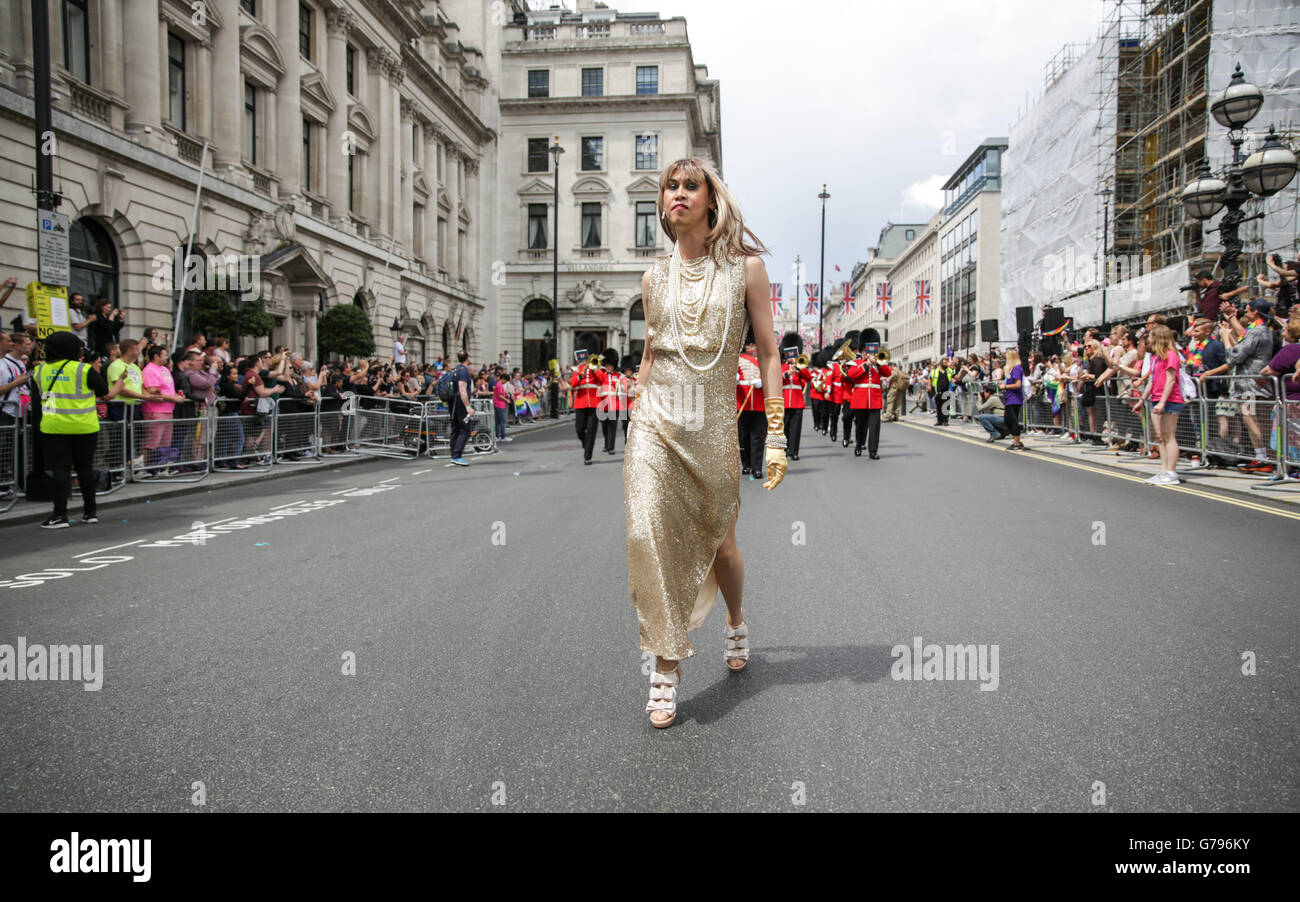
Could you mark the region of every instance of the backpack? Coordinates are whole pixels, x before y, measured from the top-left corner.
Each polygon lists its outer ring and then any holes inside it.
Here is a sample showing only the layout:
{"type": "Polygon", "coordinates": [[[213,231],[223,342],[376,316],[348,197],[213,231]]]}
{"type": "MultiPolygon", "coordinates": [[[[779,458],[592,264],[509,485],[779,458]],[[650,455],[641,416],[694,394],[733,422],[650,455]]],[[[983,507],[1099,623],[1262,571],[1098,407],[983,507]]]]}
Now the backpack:
{"type": "Polygon", "coordinates": [[[456,374],[457,369],[446,369],[439,375],[435,388],[436,396],[447,405],[449,410],[458,394],[458,390],[456,374]]]}

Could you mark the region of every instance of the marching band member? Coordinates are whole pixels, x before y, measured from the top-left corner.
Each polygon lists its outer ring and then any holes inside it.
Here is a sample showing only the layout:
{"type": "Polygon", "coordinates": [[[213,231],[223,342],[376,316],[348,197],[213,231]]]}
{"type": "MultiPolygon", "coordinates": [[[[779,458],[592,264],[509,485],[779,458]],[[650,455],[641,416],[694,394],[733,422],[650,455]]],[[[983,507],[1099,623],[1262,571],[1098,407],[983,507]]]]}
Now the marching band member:
{"type": "Polygon", "coordinates": [[[597,390],[597,416],[604,439],[603,451],[607,454],[614,455],[618,427],[617,423],[619,410],[617,396],[619,375],[618,371],[619,355],[613,348],[606,348],[602,353],[602,368],[604,380],[597,390]]]}
{"type": "Polygon", "coordinates": [[[829,404],[827,410],[829,425],[829,438],[833,444],[837,439],[838,426],[843,412],[845,427],[844,447],[847,447],[849,439],[848,432],[850,421],[847,411],[847,401],[841,368],[837,362],[831,362],[828,367],[829,379],[829,404]]]}
{"type": "Polygon", "coordinates": [[[585,360],[575,368],[570,378],[569,383],[573,396],[576,429],[582,441],[584,456],[584,465],[590,465],[595,442],[597,421],[598,390],[607,380],[604,370],[592,366],[585,360]]]}
{"type": "Polygon", "coordinates": [[[797,366],[794,359],[802,353],[804,344],[802,337],[795,332],[788,332],[781,338],[780,349],[783,360],[782,366],[783,392],[786,413],[784,427],[788,445],[787,450],[788,460],[794,461],[799,459],[799,447],[803,414],[805,403],[803,387],[812,381],[809,366],[797,366]]]}
{"type": "Polygon", "coordinates": [[[825,388],[828,377],[826,367],[810,367],[809,372],[809,386],[810,400],[813,413],[813,426],[814,432],[819,432],[824,435],[826,431],[825,426],[826,393],[818,387],[820,385],[825,388]]]}
{"type": "Polygon", "coordinates": [[[883,390],[893,372],[888,365],[879,363],[874,352],[869,352],[857,359],[849,366],[846,379],[850,393],[850,403],[856,423],[857,438],[854,449],[855,456],[861,456],[865,436],[870,459],[877,460],[881,415],[884,398],[883,390]]]}
{"type": "Polygon", "coordinates": [[[766,424],[764,396],[756,352],[756,341],[751,327],[746,334],[743,353],[739,356],[737,378],[738,437],[743,476],[748,474],[751,481],[759,479],[764,472],[764,444],[766,436],[766,424]]]}
{"type": "Polygon", "coordinates": [[[635,383],[633,372],[632,355],[628,354],[623,357],[621,370],[617,382],[617,399],[619,418],[621,422],[625,448],[633,401],[632,394],[635,383]]]}

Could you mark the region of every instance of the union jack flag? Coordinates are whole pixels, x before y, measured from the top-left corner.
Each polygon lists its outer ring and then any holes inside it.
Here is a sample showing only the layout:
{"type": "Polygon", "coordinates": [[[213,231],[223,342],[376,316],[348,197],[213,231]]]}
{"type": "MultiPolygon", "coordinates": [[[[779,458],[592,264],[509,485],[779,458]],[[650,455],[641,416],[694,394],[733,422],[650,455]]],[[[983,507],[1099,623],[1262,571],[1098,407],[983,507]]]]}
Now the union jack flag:
{"type": "Polygon", "coordinates": [[[890,283],[886,281],[877,283],[876,288],[876,310],[878,314],[887,315],[892,312],[892,289],[890,283]]]}
{"type": "Polygon", "coordinates": [[[849,318],[855,314],[855,297],[853,296],[850,283],[844,282],[843,310],[842,315],[849,318]]]}
{"type": "Polygon", "coordinates": [[[820,287],[818,283],[807,283],[806,288],[808,299],[808,303],[805,311],[805,315],[812,316],[818,315],[819,305],[819,295],[820,287]]]}
{"type": "Polygon", "coordinates": [[[915,291],[916,297],[914,311],[915,315],[927,315],[930,311],[930,280],[915,280],[915,291]]]}
{"type": "Polygon", "coordinates": [[[843,337],[843,331],[841,327],[837,326],[834,330],[833,335],[833,340],[837,342],[841,341],[843,337]]]}
{"type": "Polygon", "coordinates": [[[783,287],[782,283],[770,283],[770,288],[771,294],[770,299],[773,319],[780,319],[784,314],[782,300],[782,293],[783,287]]]}

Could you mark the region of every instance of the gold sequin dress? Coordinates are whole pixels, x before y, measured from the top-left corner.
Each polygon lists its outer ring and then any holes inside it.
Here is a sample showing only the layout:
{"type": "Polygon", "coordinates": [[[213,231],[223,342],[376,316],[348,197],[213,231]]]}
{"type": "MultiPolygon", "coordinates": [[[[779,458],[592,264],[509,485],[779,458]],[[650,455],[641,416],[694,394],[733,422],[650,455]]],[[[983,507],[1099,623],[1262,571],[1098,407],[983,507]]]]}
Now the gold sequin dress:
{"type": "MultiPolygon", "coordinates": [[[[624,481],[630,597],[638,615],[641,650],[677,661],[696,654],[687,632],[703,624],[717,596],[718,585],[713,568],[714,558],[740,508],[740,464],[736,425],[736,392],[738,360],[746,327],[744,259],[720,263],[713,277],[714,285],[695,334],[684,334],[680,316],[675,330],[670,310],[668,257],[659,259],[651,272],[646,345],[654,355],[648,382],[636,402],[624,454],[624,481]]],[[[706,280],[680,283],[684,310],[703,298],[706,280]]]]}

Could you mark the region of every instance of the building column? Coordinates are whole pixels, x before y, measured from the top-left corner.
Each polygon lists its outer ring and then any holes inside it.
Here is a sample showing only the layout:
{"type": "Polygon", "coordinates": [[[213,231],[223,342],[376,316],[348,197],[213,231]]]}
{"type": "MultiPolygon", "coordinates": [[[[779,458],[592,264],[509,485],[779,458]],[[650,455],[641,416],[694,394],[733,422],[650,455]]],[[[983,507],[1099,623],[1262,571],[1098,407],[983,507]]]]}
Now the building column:
{"type": "Polygon", "coordinates": [[[447,269],[450,278],[453,282],[463,276],[459,254],[460,211],[462,200],[460,195],[459,176],[463,151],[457,143],[448,143],[446,155],[447,162],[446,187],[451,206],[448,226],[447,245],[446,249],[447,269]]]}
{"type": "Polygon", "coordinates": [[[239,0],[213,0],[223,24],[212,36],[212,111],[213,131],[218,138],[214,151],[214,168],[224,171],[242,165],[243,136],[243,80],[240,67],[239,16],[239,0]]]}
{"type": "Polygon", "coordinates": [[[471,218],[470,230],[467,236],[467,246],[466,277],[472,288],[477,290],[481,284],[480,262],[482,226],[484,216],[480,195],[479,160],[468,156],[464,162],[466,169],[466,191],[471,218]]]}
{"type": "Polygon", "coordinates": [[[414,162],[412,153],[414,137],[414,110],[412,101],[400,98],[400,141],[399,150],[401,187],[396,195],[398,207],[397,220],[399,224],[398,241],[410,256],[414,256],[413,236],[414,162]]]}
{"type": "Polygon", "coordinates": [[[436,124],[427,123],[424,129],[424,141],[425,177],[430,189],[429,200],[425,208],[424,243],[423,254],[430,273],[436,273],[438,268],[437,253],[438,186],[436,173],[438,144],[437,139],[438,132],[436,124]]]}
{"type": "Polygon", "coordinates": [[[343,8],[327,12],[328,38],[326,56],[328,82],[338,102],[330,113],[327,125],[327,176],[326,194],[330,209],[330,220],[337,224],[349,221],[348,172],[348,157],[356,152],[355,140],[345,143],[343,134],[348,130],[347,117],[348,95],[346,81],[346,57],[347,39],[353,20],[352,14],[343,8]]]}
{"type": "Polygon", "coordinates": [[[100,24],[101,69],[104,91],[119,99],[124,97],[123,78],[123,26],[121,5],[115,2],[99,5],[100,24]]]}
{"type": "Polygon", "coordinates": [[[393,116],[390,107],[392,96],[390,79],[392,54],[383,48],[370,50],[367,55],[368,66],[376,72],[378,89],[374,104],[378,120],[375,140],[370,149],[371,163],[366,193],[371,202],[367,207],[367,217],[371,223],[372,237],[387,241],[391,235],[391,197],[392,141],[389,137],[392,129],[390,122],[393,116]]]}
{"type": "Polygon", "coordinates": [[[300,55],[297,42],[298,31],[297,27],[299,7],[298,0],[279,0],[277,10],[277,32],[281,53],[286,65],[286,72],[281,76],[276,93],[277,123],[275,151],[274,155],[276,172],[279,179],[279,197],[287,201],[290,195],[302,196],[301,171],[302,141],[302,124],[300,95],[301,75],[300,55]]]}
{"type": "Polygon", "coordinates": [[[124,76],[126,100],[130,106],[126,121],[126,131],[142,142],[160,147],[164,145],[161,134],[160,51],[158,44],[160,29],[158,3],[143,0],[126,5],[125,30],[133,37],[134,51],[125,58],[124,76]]]}
{"type": "Polygon", "coordinates": [[[390,119],[382,139],[389,147],[389,164],[384,176],[388,189],[389,202],[386,213],[389,237],[396,235],[405,248],[409,248],[409,237],[403,238],[401,234],[403,220],[401,209],[404,205],[402,174],[402,158],[409,150],[404,150],[402,142],[402,128],[400,87],[404,79],[404,69],[397,54],[390,54],[389,72],[390,92],[390,119]]]}
{"type": "MultiPolygon", "coordinates": [[[[197,69],[193,108],[193,119],[189,130],[201,138],[210,139],[213,134],[213,73],[213,52],[211,42],[203,41],[194,46],[197,63],[197,69]]],[[[235,122],[241,121],[237,118],[235,122]]]]}

